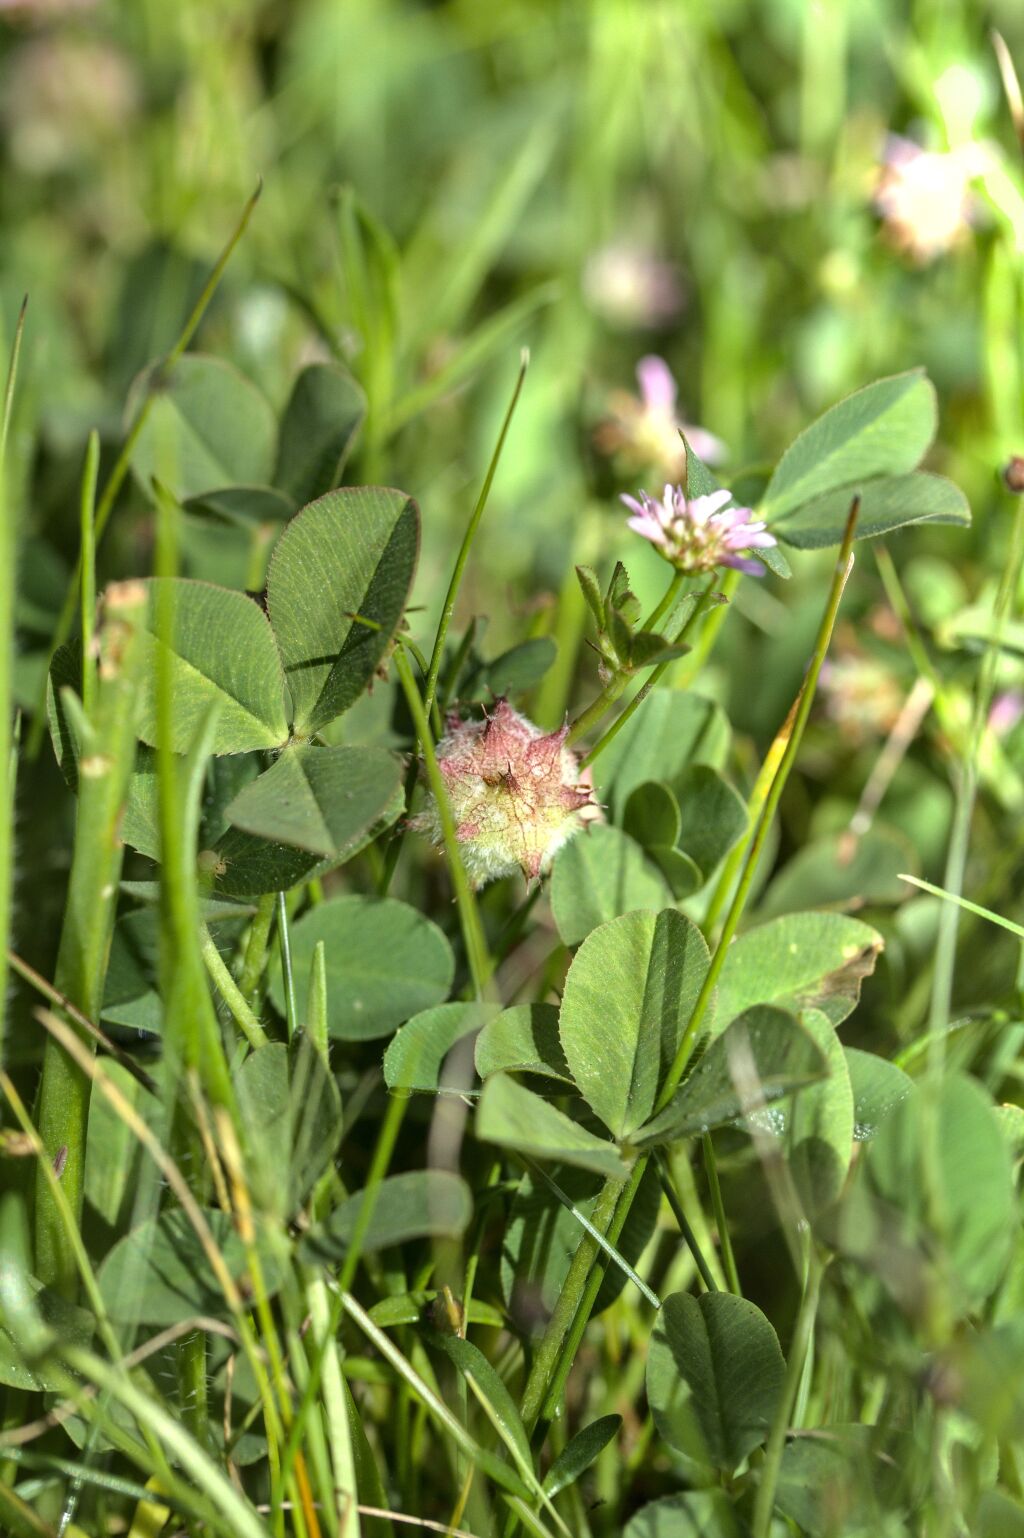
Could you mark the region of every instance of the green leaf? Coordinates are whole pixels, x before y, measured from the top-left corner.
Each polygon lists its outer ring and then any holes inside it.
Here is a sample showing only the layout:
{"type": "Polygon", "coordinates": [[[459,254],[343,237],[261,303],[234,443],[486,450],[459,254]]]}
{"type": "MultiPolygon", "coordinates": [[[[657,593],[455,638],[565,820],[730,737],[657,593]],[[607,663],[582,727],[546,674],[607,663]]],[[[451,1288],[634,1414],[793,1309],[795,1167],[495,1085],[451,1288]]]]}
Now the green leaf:
{"type": "Polygon", "coordinates": [[[624,832],[645,849],[655,846],[674,847],[678,841],[681,824],[679,805],[670,787],[660,781],[650,781],[637,786],[630,794],[624,808],[622,822],[624,832]]]}
{"type": "Polygon", "coordinates": [[[901,902],[908,896],[907,885],[901,878],[901,872],[915,873],[919,862],[913,845],[900,831],[876,825],[858,837],[846,831],[811,841],[798,851],[769,886],[760,905],[764,916],[814,905],[852,908],[901,902]]]}
{"type": "Polygon", "coordinates": [[[720,488],[720,483],[712,472],[695,453],[685,435],[682,434],[686,458],[685,486],[687,497],[691,499],[711,493],[720,488]]]}
{"type": "MultiPolygon", "coordinates": [[[[323,939],[326,949],[328,1031],[334,1037],[350,1040],[370,1039],[388,1034],[398,1025],[447,998],[454,974],[454,959],[449,944],[439,929],[410,906],[396,900],[345,895],[320,903],[304,914],[290,929],[293,972],[299,979],[308,976],[316,943],[323,939]]],[[[271,997],[280,1014],[285,1013],[282,977],[279,960],[271,973],[271,997]]]]}
{"type": "Polygon", "coordinates": [[[962,491],[945,477],[923,472],[911,474],[888,476],[852,487],[846,487],[815,498],[781,523],[773,525],[780,540],[795,548],[811,549],[840,544],[842,540],[854,492],[861,496],[855,535],[857,539],[876,537],[905,526],[925,522],[970,526],[970,507],[962,491]]]}
{"type": "Polygon", "coordinates": [[[754,1006],[731,1023],[714,1041],[664,1110],[634,1135],[633,1142],[640,1148],[698,1135],[737,1119],[754,1105],[772,1103],[825,1076],[828,1068],[825,1055],[813,1038],[790,1013],[770,1006],[754,1006]]]}
{"type": "MultiPolygon", "coordinates": [[[[783,580],[789,580],[792,575],[792,569],[785,555],[780,546],[776,545],[757,549],[756,556],[773,574],[783,580]]],[[[849,508],[847,504],[847,513],[849,508]]]]}
{"type": "Polygon", "coordinates": [[[235,829],[228,829],[210,852],[214,869],[216,889],[226,895],[252,896],[289,889],[298,883],[326,872],[335,863],[289,846],[270,842],[235,829]]]}
{"type": "Polygon", "coordinates": [[[237,528],[249,531],[265,526],[286,522],[295,513],[297,504],[279,490],[268,486],[230,486],[210,490],[185,502],[185,511],[237,528]]]}
{"type": "Polygon", "coordinates": [[[603,630],[605,622],[604,607],[604,599],[596,572],[588,565],[576,565],[575,570],[582,593],[599,632],[603,630]]]}
{"type": "Polygon", "coordinates": [[[988,1489],[981,1494],[975,1514],[975,1538],[1024,1538],[1024,1505],[1000,1489],[988,1489]]]}
{"type": "Polygon", "coordinates": [[[460,698],[467,702],[504,697],[526,691],[536,686],[554,663],[557,653],[556,643],[549,637],[535,637],[513,647],[491,662],[482,664],[459,690],[460,698]]]}
{"type": "Polygon", "coordinates": [[[670,642],[664,636],[655,632],[639,631],[633,634],[630,641],[628,655],[630,667],[635,670],[666,661],[673,660],[686,655],[691,649],[687,644],[670,642]]]}
{"type": "Polygon", "coordinates": [[[290,845],[272,841],[229,827],[217,840],[211,852],[218,890],[226,895],[249,896],[289,889],[298,883],[321,875],[355,856],[395,822],[405,809],[404,791],[400,785],[394,792],[381,816],[355,840],[334,856],[323,858],[290,845]]]}
{"type": "MultiPolygon", "coordinates": [[[[849,1169],[854,1139],[854,1102],[850,1077],[843,1048],[827,1015],[810,1007],[800,1013],[800,1023],[816,1042],[827,1061],[826,1077],[801,1092],[790,1107],[786,1107],[783,1141],[796,1189],[808,1217],[813,1217],[828,1208],[840,1195],[849,1169]]],[[[769,1111],[768,1116],[781,1114],[769,1111]]]]}
{"type": "Polygon", "coordinates": [[[650,1117],[666,1073],[673,1060],[709,966],[708,949],[696,925],[672,908],[656,913],[648,911],[631,912],[594,930],[582,944],[567,974],[560,1013],[560,1036],[570,1070],[585,1099],[617,1139],[627,1137],[650,1117]]]}
{"type": "Polygon", "coordinates": [[[741,1538],[741,1530],[732,1506],[723,1490],[704,1489],[663,1497],[644,1506],[631,1519],[624,1530],[623,1538],[741,1538]]]}
{"type": "Polygon", "coordinates": [[[678,849],[654,845],[649,848],[647,852],[651,860],[656,864],[668,883],[674,897],[677,901],[696,893],[704,883],[704,876],[695,861],[688,855],[678,849]]]}
{"type": "Polygon", "coordinates": [[[937,404],[934,388],[922,370],[916,369],[875,382],[835,405],[803,432],[783,455],[772,477],[759,510],[772,523],[817,497],[841,487],[857,488],[853,483],[885,475],[900,475],[914,470],[933,439],[937,421],[937,404]]]}
{"type": "Polygon", "coordinates": [[[175,578],[148,579],[149,602],[138,732],[144,743],[157,745],[157,654],[162,647],[169,651],[172,703],[169,719],[171,746],[175,752],[186,752],[211,707],[218,707],[212,752],[222,754],[280,747],[288,739],[284,677],[274,635],[260,606],[246,595],[210,584],[175,578]]]}
{"type": "MultiPolygon", "coordinates": [[[[412,1292],[394,1295],[381,1299],[367,1311],[373,1323],[386,1328],[428,1320],[441,1325],[448,1319],[448,1303],[444,1293],[437,1290],[418,1289],[412,1292]]],[[[465,1322],[470,1324],[478,1323],[492,1328],[503,1329],[507,1320],[501,1309],[472,1298],[465,1313],[465,1322]]]]}
{"type": "Polygon", "coordinates": [[[680,810],[680,827],[676,843],[694,861],[707,878],[746,831],[748,822],[746,805],[735,789],[708,765],[696,764],[688,767],[676,782],[674,788],[680,810]]]}
{"type": "Polygon", "coordinates": [[[875,1054],[847,1046],[844,1050],[854,1098],[854,1138],[859,1141],[874,1137],[883,1122],[899,1103],[915,1090],[914,1081],[895,1064],[875,1054]]]}
{"type": "Polygon", "coordinates": [[[354,703],[368,685],[400,623],[416,565],[419,537],[419,518],[415,503],[402,491],[365,486],[330,492],[301,511],[288,525],[275,550],[268,573],[267,602],[293,701],[295,733],[308,736],[318,731],[354,703]]]}
{"type": "Polygon", "coordinates": [[[612,826],[597,823],[562,848],[554,860],[550,890],[552,912],[562,941],[568,946],[576,946],[598,926],[625,913],[641,908],[660,909],[671,905],[674,896],[663,876],[633,840],[612,826]]]}
{"type": "Polygon", "coordinates": [[[276,426],[272,409],[261,393],[232,365],[220,359],[199,354],[187,354],[178,359],[168,379],[157,362],[139,375],[132,387],[126,408],[126,419],[133,420],[146,393],[154,396],[147,418],[132,448],[131,468],[147,494],[154,477],[182,501],[215,489],[242,484],[265,485],[270,481],[276,426]]]}
{"type": "Polygon", "coordinates": [[[937,1250],[957,1308],[978,1306],[991,1292],[1001,1276],[1019,1231],[1010,1155],[989,1098],[976,1080],[952,1073],[933,1089],[906,1097],[887,1117],[866,1150],[865,1167],[871,1189],[898,1215],[899,1235],[905,1245],[922,1246],[927,1254],[937,1250]]]}
{"type": "Polygon", "coordinates": [[[487,1357],[472,1342],[454,1335],[434,1331],[430,1338],[433,1345],[445,1354],[464,1378],[472,1379],[488,1403],[501,1438],[514,1453],[514,1459],[521,1473],[532,1475],[533,1463],[529,1440],[518,1409],[507,1387],[487,1357]]]}
{"type": "MultiPolygon", "coordinates": [[[[111,1249],[97,1272],[100,1291],[112,1321],[119,1324],[171,1325],[197,1313],[223,1318],[229,1310],[201,1244],[183,1209],[174,1208],[141,1223],[111,1249]]],[[[247,1262],[244,1247],[229,1215],[216,1208],[203,1213],[225,1265],[236,1282],[246,1286],[247,1262]]],[[[281,1241],[268,1226],[257,1228],[257,1247],[268,1295],[280,1287],[284,1270],[279,1252],[281,1241]]]]}
{"type": "MultiPolygon", "coordinates": [[[[512,1202],[504,1232],[501,1251],[501,1282],[503,1296],[520,1329],[529,1336],[540,1332],[563,1291],[570,1264],[583,1232],[578,1219],[558,1198],[547,1184],[531,1174],[523,1179],[512,1202]]],[[[657,1172],[650,1164],[643,1176],[615,1248],[628,1264],[636,1266],[655,1232],[662,1198],[657,1172]]],[[[599,1175],[566,1165],[556,1171],[559,1186],[584,1216],[590,1219],[603,1183],[599,1175]]],[[[595,1303],[595,1314],[604,1310],[618,1297],[626,1283],[625,1271],[610,1262],[595,1303]]]]}
{"type": "Polygon", "coordinates": [[[647,1393],[657,1429],[667,1443],[692,1458],[730,1475],[765,1439],[783,1387],[785,1365],[778,1339],[769,1321],[753,1303],[729,1293],[719,1292],[694,1296],[681,1292],[665,1298],[651,1338],[647,1363],[647,1393]]]}
{"type": "Polygon", "coordinates": [[[620,814],[633,790],[646,781],[662,781],[672,785],[691,761],[720,766],[725,758],[729,734],[728,725],[719,705],[694,693],[665,689],[655,690],[595,761],[595,779],[599,789],[599,799],[609,805],[614,815],[620,814]]]}
{"type": "Polygon", "coordinates": [[[530,1072],[573,1085],[558,1033],[558,1009],[553,1005],[541,1003],[516,1006],[503,1011],[485,1025],[476,1041],[475,1052],[476,1069],[482,1080],[498,1072],[530,1072]]]}
{"type": "Polygon", "coordinates": [[[383,1063],[384,1078],[389,1090],[462,1093],[473,1085],[473,1050],[459,1054],[459,1070],[453,1079],[451,1071],[442,1078],[442,1071],[449,1053],[456,1043],[477,1032],[497,1012],[497,1006],[474,1003],[448,1003],[426,1010],[412,1017],[394,1036],[385,1053],[383,1063]]]}
{"type": "MultiPolygon", "coordinates": [[[[473,1195],[463,1178],[446,1170],[427,1169],[387,1177],[377,1188],[372,1214],[360,1249],[364,1254],[425,1238],[457,1238],[466,1230],[473,1216],[473,1195]]],[[[323,1226],[308,1236],[302,1248],[319,1259],[335,1260],[344,1258],[353,1236],[365,1193],[361,1191],[341,1202],[332,1212],[323,1226]]]]}
{"type": "Polygon", "coordinates": [[[287,747],[274,764],[234,798],[227,808],[227,818],[237,829],[336,861],[364,845],[368,831],[378,825],[400,791],[402,775],[397,758],[380,748],[347,746],[321,747],[298,745],[287,747]]]}
{"type": "Polygon", "coordinates": [[[1024,1319],[1018,1314],[993,1325],[977,1327],[963,1334],[957,1343],[950,1366],[956,1374],[959,1387],[958,1407],[973,1419],[986,1437],[1019,1443],[1024,1434],[1024,1319]]]}
{"type": "Polygon", "coordinates": [[[337,1086],[307,1035],[299,1033],[291,1044],[270,1043],[249,1054],[235,1074],[235,1090],[243,1128],[249,1133],[247,1174],[260,1206],[286,1220],[294,1216],[333,1157],[342,1136],[341,1102],[337,1086]]]}
{"type": "Polygon", "coordinates": [[[835,1533],[857,1538],[884,1538],[886,1516],[895,1516],[907,1504],[905,1485],[909,1448],[899,1449],[903,1456],[894,1456],[894,1450],[871,1445],[878,1438],[875,1428],[858,1424],[833,1424],[799,1436],[787,1443],[782,1455],[775,1501],[780,1512],[807,1533],[835,1533]]]}
{"type": "Polygon", "coordinates": [[[292,499],[300,507],[337,487],[366,411],[366,398],[351,374],[336,362],[309,364],[297,377],[281,421],[273,483],[292,499]]]}
{"type": "Polygon", "coordinates": [[[719,1030],[753,1004],[772,1003],[798,1014],[804,1007],[822,1009],[835,1024],[845,1018],[857,1004],[862,979],[871,974],[884,942],[879,934],[863,922],[844,915],[825,913],[793,913],[742,933],[729,948],[719,981],[718,1014],[719,1030]]]}
{"type": "Polygon", "coordinates": [[[622,1425],[622,1417],[616,1413],[600,1417],[583,1428],[573,1436],[552,1464],[543,1482],[544,1491],[552,1497],[576,1482],[594,1462],[607,1445],[618,1433],[622,1425]]]}
{"type": "Polygon", "coordinates": [[[597,1136],[504,1073],[496,1073],[487,1080],[477,1107],[476,1130],[480,1139],[547,1161],[564,1162],[594,1171],[612,1179],[625,1179],[628,1172],[614,1145],[597,1136]]]}
{"type": "MultiPolygon", "coordinates": [[[[64,1369],[58,1376],[46,1358],[39,1360],[39,1351],[51,1334],[67,1345],[87,1347],[92,1343],[96,1320],[89,1311],[66,1300],[58,1293],[46,1287],[26,1271],[21,1271],[16,1284],[24,1294],[25,1309],[10,1308],[11,1288],[9,1274],[0,1287],[0,1384],[32,1392],[61,1392],[66,1378],[64,1369]]],[[[10,1250],[5,1242],[3,1264],[7,1274],[14,1269],[10,1250]]]]}
{"type": "Polygon", "coordinates": [[[613,610],[618,612],[627,627],[631,627],[639,618],[642,611],[639,601],[631,591],[629,585],[629,577],[625,567],[621,561],[616,561],[609,581],[604,604],[606,616],[613,610]]]}
{"type": "MultiPolygon", "coordinates": [[[[110,1235],[125,1229],[137,1195],[143,1167],[147,1158],[132,1130],[103,1093],[90,1095],[85,1162],[85,1201],[88,1207],[106,1226],[110,1235]]],[[[103,1071],[127,1102],[138,1110],[145,1097],[145,1091],[131,1073],[116,1060],[106,1058],[103,1071]]],[[[159,1082],[163,1076],[163,1063],[148,1064],[149,1070],[159,1082]]]]}

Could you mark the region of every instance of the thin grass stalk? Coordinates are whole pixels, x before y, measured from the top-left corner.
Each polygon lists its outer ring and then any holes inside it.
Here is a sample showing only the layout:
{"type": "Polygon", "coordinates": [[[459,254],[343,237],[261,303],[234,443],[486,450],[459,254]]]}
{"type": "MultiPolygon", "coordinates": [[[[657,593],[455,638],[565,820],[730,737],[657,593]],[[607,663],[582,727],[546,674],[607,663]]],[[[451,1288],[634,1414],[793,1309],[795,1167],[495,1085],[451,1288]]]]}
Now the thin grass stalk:
{"type": "Polygon", "coordinates": [[[425,712],[429,716],[436,697],[438,677],[443,660],[445,645],[459,591],[472,548],[490,493],[529,365],[529,352],[525,348],[521,354],[519,371],[513,390],[481,489],[466,527],[446,594],[429,664],[423,701],[425,712]]]}
{"type": "MultiPolygon", "coordinates": [[[[85,721],[78,762],[79,788],[74,849],[54,984],[87,1018],[100,1018],[123,856],[120,823],[136,749],[137,676],[142,658],[140,639],[147,593],[140,583],[120,583],[108,589],[99,637],[99,672],[94,712],[85,721]]],[[[37,1122],[49,1158],[63,1161],[62,1184],[77,1222],[82,1208],[86,1125],[89,1099],[89,1081],[51,1037],[44,1049],[37,1122]]],[[[73,1255],[45,1178],[39,1175],[36,1182],[36,1265],[39,1278],[69,1297],[78,1284],[73,1255]]]]}
{"type": "MultiPolygon", "coordinates": [[[[121,1347],[108,1315],[106,1305],[79,1229],[77,1218],[72,1211],[62,1184],[46,1154],[44,1145],[12,1080],[0,1068],[0,1086],[22,1130],[30,1141],[40,1174],[47,1182],[55,1209],[61,1221],[91,1311],[96,1321],[97,1332],[113,1364],[123,1363],[121,1347]]],[[[172,1477],[159,1443],[146,1428],[141,1428],[161,1476],[172,1477]]]]}
{"type": "Polygon", "coordinates": [[[15,331],[6,380],[0,429],[0,940],[0,1064],[3,1060],[4,1031],[7,1001],[7,944],[10,925],[13,883],[15,790],[17,761],[13,705],[14,627],[14,583],[18,557],[17,527],[13,505],[8,495],[7,446],[28,298],[23,301],[15,331]]]}
{"type": "Polygon", "coordinates": [[[289,1042],[294,1039],[298,1026],[298,1015],[291,955],[289,926],[286,893],[281,891],[276,894],[277,931],[285,997],[286,1028],[289,1042]]]}
{"type": "MultiPolygon", "coordinates": [[[[942,884],[944,891],[956,898],[962,894],[978,780],[978,758],[992,700],[1002,636],[1009,621],[1018,592],[1024,558],[1024,498],[1018,496],[1008,554],[1003,565],[994,607],[993,629],[981,664],[966,747],[957,778],[955,807],[942,884]]],[[[949,1024],[959,925],[959,907],[955,901],[941,907],[935,950],[935,964],[928,1021],[930,1069],[938,1080],[945,1062],[945,1034],[949,1024]]]]}
{"type": "MultiPolygon", "coordinates": [[[[130,1377],[84,1348],[67,1345],[61,1348],[60,1355],[72,1372],[93,1383],[129,1411],[140,1425],[146,1424],[176,1463],[182,1467],[206,1500],[198,1501],[187,1483],[178,1482],[179,1491],[188,1492],[188,1503],[199,1517],[208,1521],[226,1538],[268,1538],[268,1528],[251,1506],[209,1456],[158,1401],[135,1386],[130,1377]]],[[[75,1377],[68,1376],[68,1396],[79,1400],[85,1414],[88,1404],[75,1377]]],[[[107,1418],[103,1428],[108,1437],[115,1422],[107,1418]]],[[[137,1445],[136,1462],[143,1449],[137,1445]]]]}
{"type": "Polygon", "coordinates": [[[673,1182],[667,1160],[660,1149],[654,1152],[654,1158],[662,1191],[676,1220],[685,1244],[690,1252],[705,1290],[716,1293],[719,1289],[683,1207],[673,1182]]]}
{"type": "Polygon", "coordinates": [[[723,1266],[730,1291],[737,1296],[743,1296],[726,1217],[711,1135],[705,1132],[701,1139],[702,1152],[723,1266]]]}
{"type": "Polygon", "coordinates": [[[153,1161],[190,1223],[231,1314],[234,1328],[258,1386],[266,1427],[272,1484],[279,1474],[279,1448],[283,1438],[281,1422],[271,1389],[264,1361],[248,1317],[247,1307],[215,1241],[202,1209],[177,1163],[164,1147],[154,1131],[127,1100],[86,1045],[64,1021],[54,1014],[40,1010],[38,1016],[42,1024],[85,1076],[95,1084],[153,1161]]]}
{"type": "Polygon", "coordinates": [[[854,498],[833,575],[824,613],[808,669],[792,714],[792,729],[779,758],[777,770],[765,797],[764,803],[710,967],[655,1107],[656,1113],[663,1109],[677,1089],[693,1048],[726,958],[728,947],[737,929],[748,899],[758,862],[782,794],[796,759],[813,702],[819,674],[825,659],[843,592],[853,565],[852,547],[859,510],[859,498],[854,498]]]}
{"type": "Polygon", "coordinates": [[[82,480],[80,502],[80,607],[82,654],[82,704],[87,716],[93,707],[95,698],[96,677],[94,648],[96,593],[95,509],[100,450],[99,435],[94,429],[89,436],[82,480]]]}
{"type": "Polygon", "coordinates": [[[755,1498],[750,1538],[770,1538],[775,1497],[787,1432],[796,1402],[805,1365],[813,1339],[823,1268],[814,1251],[813,1241],[808,1233],[806,1240],[808,1251],[806,1276],[788,1355],[783,1387],[777,1403],[769,1434],[755,1498]]]}

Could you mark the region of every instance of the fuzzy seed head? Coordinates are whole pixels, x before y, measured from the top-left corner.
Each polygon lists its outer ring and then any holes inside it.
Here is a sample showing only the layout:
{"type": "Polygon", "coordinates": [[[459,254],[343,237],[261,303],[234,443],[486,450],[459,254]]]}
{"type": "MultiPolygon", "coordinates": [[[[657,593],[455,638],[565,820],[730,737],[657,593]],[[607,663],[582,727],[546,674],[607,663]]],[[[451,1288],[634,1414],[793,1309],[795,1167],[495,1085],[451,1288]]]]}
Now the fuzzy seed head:
{"type": "MultiPolygon", "coordinates": [[[[438,767],[443,775],[464,865],[476,888],[520,869],[529,881],[538,879],[548,868],[557,850],[588,821],[601,816],[588,783],[582,778],[575,754],[566,746],[567,727],[547,735],[501,699],[485,720],[462,722],[457,716],[449,721],[448,730],[437,746],[438,767]]],[[[433,795],[410,826],[429,835],[438,846],[443,842],[440,815],[433,795]]]]}

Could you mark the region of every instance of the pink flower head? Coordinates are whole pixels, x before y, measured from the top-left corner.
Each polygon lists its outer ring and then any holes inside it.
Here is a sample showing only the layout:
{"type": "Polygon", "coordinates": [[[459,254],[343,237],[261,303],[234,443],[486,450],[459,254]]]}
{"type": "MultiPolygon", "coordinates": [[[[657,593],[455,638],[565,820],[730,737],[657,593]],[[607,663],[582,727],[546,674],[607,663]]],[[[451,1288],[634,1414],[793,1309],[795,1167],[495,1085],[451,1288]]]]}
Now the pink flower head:
{"type": "Polygon", "coordinates": [[[666,484],[661,502],[642,490],[638,498],[624,495],[621,499],[633,515],[628,520],[629,527],[652,543],[671,564],[686,574],[708,573],[721,565],[759,576],[765,574],[761,561],[746,558],[741,552],[775,546],[776,542],[763,521],[754,519],[751,509],[728,505],[733,495],[725,488],[690,499],[681,486],[666,484]]]}
{"type": "MultiPolygon", "coordinates": [[[[591,786],[581,773],[575,754],[566,746],[567,726],[547,735],[500,698],[492,714],[481,721],[450,720],[447,732],[437,746],[437,757],[456,826],[456,835],[467,872],[476,887],[521,869],[528,880],[536,880],[547,870],[556,851],[600,812],[593,800],[591,786]]],[[[441,823],[436,803],[432,797],[410,825],[442,843],[441,823]]]]}
{"type": "Polygon", "coordinates": [[[1012,689],[998,694],[993,701],[988,716],[988,727],[998,737],[1004,737],[1017,725],[1024,715],[1024,695],[1020,690],[1012,689]]]}
{"type": "Polygon", "coordinates": [[[969,184],[978,167],[974,146],[963,146],[947,153],[927,151],[913,141],[897,135],[888,136],[879,179],[875,193],[875,203],[890,239],[916,262],[924,264],[945,253],[965,234],[972,220],[973,206],[969,184]]]}
{"type": "Polygon", "coordinates": [[[642,247],[623,243],[615,243],[599,248],[588,256],[583,273],[583,288],[585,297],[592,308],[611,324],[627,328],[637,327],[650,328],[663,326],[675,318],[683,304],[683,290],[678,271],[674,265],[642,247]]]}
{"type": "Polygon", "coordinates": [[[677,385],[669,366],[660,356],[651,354],[640,358],[636,368],[638,397],[619,390],[610,397],[610,417],[598,427],[595,437],[598,449],[604,454],[617,456],[625,469],[640,471],[653,467],[671,476],[681,475],[685,467],[685,448],[680,436],[682,432],[699,458],[707,464],[717,464],[725,457],[726,449],[721,440],[704,428],[684,422],[677,413],[677,385]]]}

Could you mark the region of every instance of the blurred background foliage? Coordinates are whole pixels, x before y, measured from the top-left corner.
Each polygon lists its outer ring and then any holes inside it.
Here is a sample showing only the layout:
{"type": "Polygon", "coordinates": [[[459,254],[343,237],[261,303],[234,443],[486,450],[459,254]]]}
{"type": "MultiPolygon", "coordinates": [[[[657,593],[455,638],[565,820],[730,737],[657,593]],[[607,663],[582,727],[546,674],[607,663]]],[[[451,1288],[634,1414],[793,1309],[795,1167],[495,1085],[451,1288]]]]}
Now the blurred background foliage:
{"type": "MultiPolygon", "coordinates": [[[[616,493],[666,478],[656,456],[607,455],[600,424],[623,409],[641,356],[663,355],[679,383],[681,415],[725,440],[724,481],[748,487],[810,418],[873,377],[922,364],[939,387],[941,432],[930,465],[957,480],[973,505],[973,529],[908,529],[880,559],[862,544],[814,728],[782,809],[781,851],[801,851],[799,903],[866,908],[890,941],[858,1027],[883,1051],[914,1039],[925,1019],[937,906],[894,880],[908,866],[941,881],[955,759],[1006,543],[1012,504],[998,472],[1023,445],[1020,346],[1024,193],[989,27],[998,25],[1017,60],[1024,54],[1024,15],[1012,0],[981,6],[966,0],[771,0],[590,0],[448,0],[179,0],[6,0],[0,6],[0,314],[9,341],[24,290],[32,297],[13,439],[13,483],[23,525],[18,691],[25,710],[36,709],[51,636],[77,553],[77,486],[88,428],[98,425],[107,464],[122,441],[129,388],[143,367],[169,350],[257,179],[264,192],[193,346],[233,362],[279,413],[304,362],[340,358],[366,391],[370,413],[345,478],[403,486],[421,502],[425,532],[412,629],[428,636],[526,344],[533,363],[461,600],[460,619],[487,614],[486,655],[548,631],[560,641],[559,660],[527,704],[549,726],[597,686],[571,563],[609,567],[621,555],[644,601],[661,590],[660,562],[626,531],[616,493]],[[943,249],[915,253],[880,216],[876,196],[891,132],[940,153],[971,147],[979,154],[962,220],[943,249]],[[874,835],[853,875],[844,838],[894,728],[907,739],[856,828],[874,835]]],[[[832,555],[796,552],[794,580],[743,584],[698,689],[723,701],[737,731],[731,771],[742,788],[799,687],[832,555]]],[[[1014,916],[1021,802],[1020,635],[1012,633],[999,663],[1000,714],[986,743],[967,893],[1014,916]]],[[[37,776],[23,775],[19,854],[37,895],[14,942],[46,970],[64,877],[55,829],[72,807],[45,752],[37,776]]],[[[277,527],[231,528],[194,515],[185,522],[186,570],[237,587],[257,585],[277,527]]],[[[1013,1000],[1014,944],[964,918],[957,1007],[991,1016],[1013,1000]]],[[[100,558],[101,579],[150,568],[153,524],[143,477],[125,487],[100,558]]],[[[346,717],[345,733],[396,741],[386,690],[346,717]]],[[[989,1087],[1003,1085],[1012,1056],[1004,1036],[989,1087]]],[[[694,682],[689,658],[673,671],[677,686],[694,682]]],[[[793,905],[783,888],[766,911],[793,905]]]]}

